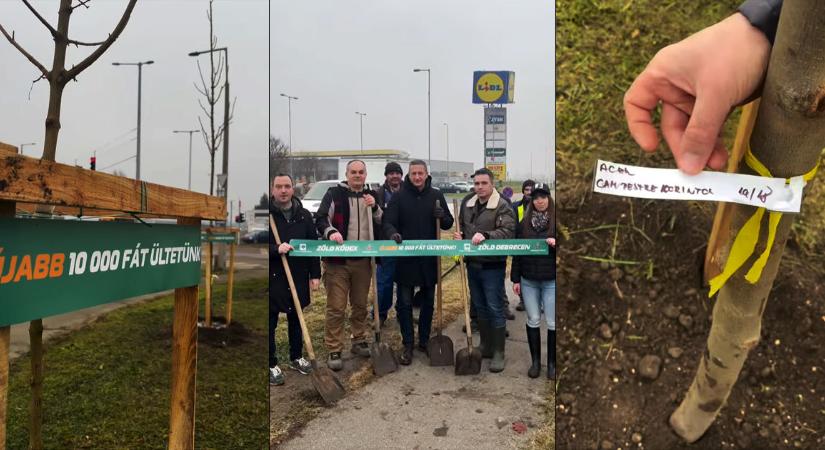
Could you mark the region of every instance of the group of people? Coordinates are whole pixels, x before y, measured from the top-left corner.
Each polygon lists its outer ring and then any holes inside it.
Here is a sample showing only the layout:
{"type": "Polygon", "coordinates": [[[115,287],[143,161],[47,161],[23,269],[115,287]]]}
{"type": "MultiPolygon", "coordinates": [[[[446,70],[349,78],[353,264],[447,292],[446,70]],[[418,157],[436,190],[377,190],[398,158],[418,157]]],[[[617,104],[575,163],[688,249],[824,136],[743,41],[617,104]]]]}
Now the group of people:
{"type": "MultiPolygon", "coordinates": [[[[346,241],[365,240],[435,240],[459,220],[461,232],[454,232],[454,239],[468,239],[476,246],[487,240],[523,238],[547,240],[548,255],[512,257],[510,273],[514,293],[521,297],[527,314],[527,336],[532,359],[528,371],[530,377],[538,377],[541,370],[540,318],[543,310],[548,326],[547,349],[547,377],[555,377],[555,215],[548,185],[533,182],[520,203],[512,204],[496,190],[494,174],[484,167],[473,174],[474,191],[462,200],[456,219],[453,215],[442,192],[433,187],[427,163],[420,160],[410,161],[406,177],[400,164],[390,161],[385,168],[385,183],[375,192],[368,186],[366,164],[358,159],[346,165],[346,180],[329,189],[322,200],[314,218],[295,196],[292,177],[281,174],[273,177],[270,211],[280,238],[280,245],[270,231],[270,305],[269,350],[270,384],[282,385],[285,378],[278,361],[274,335],[280,313],[286,313],[288,325],[290,368],[307,375],[312,367],[304,357],[300,326],[280,256],[286,255],[301,307],[305,308],[310,302],[310,290],[318,289],[323,278],[326,293],[324,344],[328,353],[327,366],[334,371],[342,370],[347,310],[349,304],[350,353],[360,357],[370,357],[368,337],[370,318],[367,306],[372,276],[371,259],[366,257],[323,257],[323,277],[319,258],[290,256],[290,239],[320,239],[342,244],[346,241]]],[[[386,321],[396,292],[395,310],[403,345],[399,360],[402,365],[411,364],[417,350],[426,355],[432,327],[435,291],[440,268],[439,257],[431,256],[378,258],[377,277],[378,313],[381,326],[386,321]],[[419,307],[417,339],[413,319],[413,304],[419,307]]],[[[475,256],[466,258],[467,279],[478,330],[482,357],[490,359],[489,370],[497,373],[505,368],[506,306],[505,281],[508,256],[475,256]]]]}

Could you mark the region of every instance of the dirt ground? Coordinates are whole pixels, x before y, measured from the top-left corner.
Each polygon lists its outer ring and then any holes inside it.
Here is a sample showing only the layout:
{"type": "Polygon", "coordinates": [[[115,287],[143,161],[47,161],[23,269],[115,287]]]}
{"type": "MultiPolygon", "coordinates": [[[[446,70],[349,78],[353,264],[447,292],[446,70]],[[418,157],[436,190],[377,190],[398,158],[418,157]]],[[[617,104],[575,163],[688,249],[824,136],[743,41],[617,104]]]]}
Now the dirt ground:
{"type": "Polygon", "coordinates": [[[592,194],[580,190],[560,193],[559,215],[567,237],[560,242],[557,309],[559,320],[559,363],[561,372],[556,407],[557,449],[732,449],[825,448],[825,350],[821,347],[825,333],[825,311],[822,256],[801,254],[792,234],[764,315],[761,341],[751,353],[727,403],[713,426],[697,443],[687,446],[670,429],[666,420],[685,395],[705,347],[713,302],[701,284],[701,265],[715,207],[709,203],[647,201],[592,194]],[[652,381],[640,377],[640,367],[658,359],[662,368],[652,381]],[[612,258],[629,264],[611,264],[600,260],[612,258]]]}

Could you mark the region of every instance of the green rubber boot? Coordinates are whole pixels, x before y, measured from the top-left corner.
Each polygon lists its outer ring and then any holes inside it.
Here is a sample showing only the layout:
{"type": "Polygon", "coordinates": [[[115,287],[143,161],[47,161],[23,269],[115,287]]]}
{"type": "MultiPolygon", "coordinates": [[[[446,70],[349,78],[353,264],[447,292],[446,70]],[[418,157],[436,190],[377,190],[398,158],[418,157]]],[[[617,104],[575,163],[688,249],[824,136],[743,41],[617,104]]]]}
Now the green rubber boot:
{"type": "Polygon", "coordinates": [[[487,319],[477,319],[480,338],[480,342],[478,348],[483,358],[492,358],[493,354],[493,345],[491,341],[491,330],[490,323],[487,319]]]}
{"type": "Polygon", "coordinates": [[[489,368],[490,372],[497,373],[503,371],[505,367],[505,357],[506,327],[500,328],[493,328],[490,333],[492,338],[491,340],[493,353],[489,368]]]}

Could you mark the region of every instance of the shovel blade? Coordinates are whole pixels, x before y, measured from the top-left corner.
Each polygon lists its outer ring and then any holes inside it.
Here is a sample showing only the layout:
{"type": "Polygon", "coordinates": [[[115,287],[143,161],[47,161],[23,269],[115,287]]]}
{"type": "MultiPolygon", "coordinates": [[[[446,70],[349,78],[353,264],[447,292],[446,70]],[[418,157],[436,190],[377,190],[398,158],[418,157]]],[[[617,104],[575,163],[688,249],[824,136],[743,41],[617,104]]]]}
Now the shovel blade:
{"type": "Polygon", "coordinates": [[[316,390],[322,398],[325,404],[330,405],[334,404],[344,396],[345,392],[344,386],[331,370],[325,367],[318,367],[316,366],[310,375],[311,381],[316,390]]]}
{"type": "Polygon", "coordinates": [[[440,335],[430,339],[427,346],[430,362],[430,366],[450,366],[454,365],[454,349],[452,340],[448,336],[440,335]]]}
{"type": "Polygon", "coordinates": [[[380,342],[373,342],[370,348],[370,356],[372,361],[374,373],[378,376],[382,376],[394,372],[398,369],[398,362],[395,355],[386,343],[380,342]]]}
{"type": "Polygon", "coordinates": [[[481,370],[482,360],[482,356],[479,350],[471,347],[459,350],[455,357],[455,375],[472,375],[479,374],[481,370]]]}

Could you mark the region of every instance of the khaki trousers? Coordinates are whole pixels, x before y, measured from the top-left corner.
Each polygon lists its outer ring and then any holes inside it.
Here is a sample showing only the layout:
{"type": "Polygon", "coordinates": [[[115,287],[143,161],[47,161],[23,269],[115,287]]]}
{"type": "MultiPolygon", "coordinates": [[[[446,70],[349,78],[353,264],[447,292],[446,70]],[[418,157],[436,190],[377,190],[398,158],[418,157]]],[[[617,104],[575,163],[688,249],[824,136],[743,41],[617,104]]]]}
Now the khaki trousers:
{"type": "Polygon", "coordinates": [[[327,295],[325,330],[325,346],[329,352],[341,352],[343,348],[347,303],[351,306],[350,326],[353,344],[366,342],[368,330],[367,319],[368,315],[367,302],[372,276],[370,258],[362,259],[346,259],[345,264],[335,264],[325,263],[324,283],[327,295]]]}

